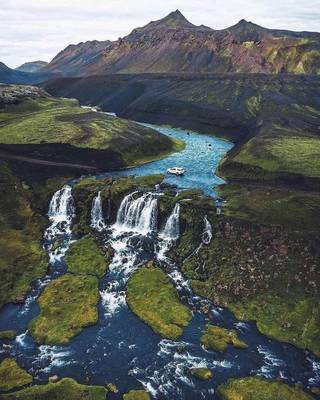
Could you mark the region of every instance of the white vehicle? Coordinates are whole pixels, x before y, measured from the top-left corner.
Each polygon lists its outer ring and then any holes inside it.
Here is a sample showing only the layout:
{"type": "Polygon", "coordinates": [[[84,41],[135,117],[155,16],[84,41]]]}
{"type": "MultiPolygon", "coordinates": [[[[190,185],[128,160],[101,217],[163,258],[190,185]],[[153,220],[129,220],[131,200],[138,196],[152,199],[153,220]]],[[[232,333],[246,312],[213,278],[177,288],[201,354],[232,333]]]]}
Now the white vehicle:
{"type": "Polygon", "coordinates": [[[169,168],[167,171],[168,174],[173,174],[177,176],[179,176],[184,175],[185,171],[185,169],[181,167],[171,167],[173,168],[169,168]]]}

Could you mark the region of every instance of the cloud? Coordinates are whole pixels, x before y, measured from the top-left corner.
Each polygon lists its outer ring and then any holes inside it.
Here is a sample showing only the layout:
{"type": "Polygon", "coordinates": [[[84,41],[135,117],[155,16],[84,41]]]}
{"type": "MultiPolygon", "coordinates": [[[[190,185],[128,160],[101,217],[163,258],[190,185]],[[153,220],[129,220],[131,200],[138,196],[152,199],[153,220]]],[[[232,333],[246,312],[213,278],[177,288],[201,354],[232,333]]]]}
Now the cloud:
{"type": "Polygon", "coordinates": [[[129,33],[136,27],[143,26],[151,20],[155,20],[163,17],[175,9],[180,9],[189,20],[197,25],[204,24],[216,29],[221,29],[232,25],[242,18],[246,19],[267,27],[297,30],[318,30],[320,25],[320,0],[303,1],[293,0],[228,0],[164,0],[160,1],[146,0],[138,0],[131,2],[127,0],[58,0],[48,0],[41,2],[37,0],[7,0],[6,7],[0,8],[0,60],[12,67],[16,67],[24,62],[39,59],[49,61],[61,50],[69,44],[89,40],[114,40],[129,33]]]}

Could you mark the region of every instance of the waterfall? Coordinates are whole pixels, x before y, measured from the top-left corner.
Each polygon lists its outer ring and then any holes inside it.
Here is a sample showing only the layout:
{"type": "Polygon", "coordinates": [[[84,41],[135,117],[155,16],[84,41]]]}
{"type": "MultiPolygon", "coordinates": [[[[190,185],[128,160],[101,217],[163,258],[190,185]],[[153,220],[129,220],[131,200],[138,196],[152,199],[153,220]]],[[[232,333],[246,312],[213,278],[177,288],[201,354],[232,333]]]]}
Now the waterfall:
{"type": "Polygon", "coordinates": [[[207,217],[206,215],[204,218],[204,229],[201,236],[202,243],[206,245],[209,245],[212,239],[212,226],[207,217]]]}
{"type": "Polygon", "coordinates": [[[68,185],[64,185],[63,188],[55,192],[50,203],[48,212],[49,220],[53,223],[66,222],[64,223],[70,224],[74,215],[75,210],[74,209],[74,203],[71,192],[72,192],[72,188],[68,185]]]}
{"type": "Polygon", "coordinates": [[[164,227],[161,231],[159,235],[159,241],[156,245],[156,251],[157,259],[161,261],[166,261],[164,262],[170,263],[170,261],[166,254],[170,249],[176,240],[179,238],[180,234],[179,220],[180,218],[180,204],[176,203],[171,214],[168,218],[164,227]]]}
{"type": "Polygon", "coordinates": [[[163,229],[160,233],[159,237],[163,239],[173,240],[177,240],[179,237],[180,232],[179,227],[180,203],[176,203],[173,210],[166,223],[163,229]]]}
{"type": "Polygon", "coordinates": [[[143,193],[140,197],[136,197],[139,192],[134,192],[134,193],[127,195],[123,200],[119,208],[115,225],[113,226],[117,231],[134,232],[145,235],[155,231],[157,227],[157,197],[152,193],[143,193]]]}
{"type": "Polygon", "coordinates": [[[98,194],[93,200],[91,212],[91,224],[90,226],[98,231],[102,231],[105,227],[105,225],[103,215],[102,204],[101,193],[100,190],[98,194]]]}
{"type": "Polygon", "coordinates": [[[75,216],[75,212],[74,201],[72,195],[72,189],[69,185],[65,185],[63,188],[54,193],[49,206],[48,216],[51,224],[46,230],[44,234],[44,238],[47,242],[45,245],[49,253],[49,258],[51,263],[62,258],[67,250],[69,246],[71,238],[71,230],[72,222],[75,216]]]}

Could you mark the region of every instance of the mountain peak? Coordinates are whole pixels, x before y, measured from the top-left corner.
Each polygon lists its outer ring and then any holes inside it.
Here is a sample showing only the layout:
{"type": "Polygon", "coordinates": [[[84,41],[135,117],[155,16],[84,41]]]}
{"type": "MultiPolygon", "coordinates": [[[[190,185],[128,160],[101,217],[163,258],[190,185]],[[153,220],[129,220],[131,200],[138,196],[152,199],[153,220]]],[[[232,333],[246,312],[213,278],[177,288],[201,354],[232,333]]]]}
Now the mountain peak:
{"type": "Polygon", "coordinates": [[[181,11],[177,9],[177,10],[170,13],[165,17],[157,22],[160,23],[175,26],[183,26],[190,27],[195,26],[189,22],[184,16],[181,12],[181,11]]]}

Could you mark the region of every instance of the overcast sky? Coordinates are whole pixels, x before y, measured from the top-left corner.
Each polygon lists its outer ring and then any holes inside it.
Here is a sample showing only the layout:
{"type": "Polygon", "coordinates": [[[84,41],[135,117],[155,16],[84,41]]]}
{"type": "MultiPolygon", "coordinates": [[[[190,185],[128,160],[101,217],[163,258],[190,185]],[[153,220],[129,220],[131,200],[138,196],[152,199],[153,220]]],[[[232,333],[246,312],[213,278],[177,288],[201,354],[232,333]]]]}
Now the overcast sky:
{"type": "Polygon", "coordinates": [[[69,44],[93,39],[104,40],[108,39],[114,40],[127,34],[136,27],[143,26],[151,20],[160,19],[172,11],[179,9],[189,21],[197,25],[204,24],[215,29],[225,28],[234,24],[243,18],[267,27],[299,30],[320,31],[320,0],[156,0],[8,0],[0,0],[2,4],[0,10],[0,60],[11,67],[16,67],[26,61],[40,60],[49,61],[61,50],[69,44]]]}

